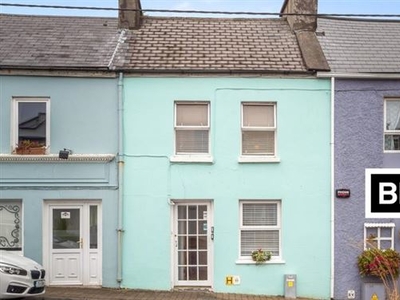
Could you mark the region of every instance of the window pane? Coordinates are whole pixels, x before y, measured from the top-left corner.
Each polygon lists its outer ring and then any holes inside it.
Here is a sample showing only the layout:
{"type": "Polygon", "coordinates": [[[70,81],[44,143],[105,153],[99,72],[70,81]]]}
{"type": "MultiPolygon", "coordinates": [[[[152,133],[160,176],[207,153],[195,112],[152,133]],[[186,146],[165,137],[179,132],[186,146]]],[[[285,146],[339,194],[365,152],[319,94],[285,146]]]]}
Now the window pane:
{"type": "Polygon", "coordinates": [[[20,250],[22,246],[20,238],[21,234],[21,202],[9,201],[0,201],[0,249],[7,249],[20,250]]]}
{"type": "Polygon", "coordinates": [[[381,240],[380,245],[380,249],[390,249],[392,246],[392,241],[390,240],[381,240]]]}
{"type": "Polygon", "coordinates": [[[80,209],[53,209],[53,249],[67,248],[70,249],[80,249],[79,241],[80,242],[80,209]]]}
{"type": "Polygon", "coordinates": [[[385,134],[385,150],[400,150],[400,135],[385,134]]]}
{"type": "Polygon", "coordinates": [[[386,100],[386,130],[400,130],[400,100],[386,100]]]}
{"type": "Polygon", "coordinates": [[[18,141],[19,143],[25,140],[37,143],[39,145],[46,146],[46,102],[18,102],[18,141]]]}
{"type": "Polygon", "coordinates": [[[208,153],[209,137],[209,130],[176,130],[176,154],[185,153],[208,153]]]}
{"type": "Polygon", "coordinates": [[[277,203],[266,204],[268,203],[257,204],[253,203],[243,204],[243,226],[276,226],[278,221],[277,218],[277,203]]]}
{"type": "Polygon", "coordinates": [[[177,116],[176,117],[176,126],[208,126],[208,104],[177,104],[176,109],[177,116]]]}
{"type": "Polygon", "coordinates": [[[274,155],[275,149],[275,131],[243,131],[242,136],[242,153],[250,155],[263,154],[274,155]]]}
{"type": "Polygon", "coordinates": [[[258,230],[257,231],[253,230],[241,230],[241,256],[250,256],[252,251],[254,251],[258,249],[262,249],[266,251],[271,251],[273,256],[279,256],[279,230],[264,231],[258,230]]]}
{"type": "Polygon", "coordinates": [[[97,208],[99,207],[95,206],[90,206],[90,248],[93,249],[97,249],[98,247],[98,229],[97,208]]]}
{"type": "Polygon", "coordinates": [[[274,105],[243,105],[243,127],[275,127],[274,114],[274,105]]]}

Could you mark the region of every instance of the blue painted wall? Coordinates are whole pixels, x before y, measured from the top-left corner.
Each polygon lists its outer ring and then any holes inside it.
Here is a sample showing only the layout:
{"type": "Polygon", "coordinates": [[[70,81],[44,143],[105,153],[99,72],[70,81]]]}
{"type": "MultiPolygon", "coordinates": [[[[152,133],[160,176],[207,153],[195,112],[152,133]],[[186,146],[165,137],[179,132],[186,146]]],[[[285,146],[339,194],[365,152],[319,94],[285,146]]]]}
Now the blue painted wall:
{"type": "MultiPolygon", "coordinates": [[[[341,80],[337,79],[335,86],[335,188],[347,188],[351,190],[351,197],[347,199],[335,199],[335,286],[334,293],[335,299],[346,299],[348,290],[355,290],[357,300],[360,296],[362,280],[358,274],[357,257],[363,249],[364,222],[396,222],[396,229],[400,225],[400,221],[396,219],[365,219],[365,168],[400,168],[400,153],[384,154],[383,147],[384,97],[400,96],[400,81],[380,80],[341,80]]],[[[395,249],[400,249],[400,243],[395,229],[395,249]]]]}
{"type": "Polygon", "coordinates": [[[167,290],[172,287],[171,270],[171,210],[168,199],[213,199],[215,238],[214,245],[214,290],[219,292],[284,295],[284,274],[297,274],[297,290],[299,296],[328,299],[330,291],[330,81],[309,79],[229,78],[126,78],[124,83],[125,127],[124,238],[124,278],[123,283],[124,287],[167,290]],[[282,256],[285,263],[260,266],[235,264],[239,254],[239,199],[282,199],[282,256]],[[176,100],[203,100],[211,102],[211,150],[214,160],[214,164],[184,163],[171,163],[169,159],[174,150],[174,104],[176,100]],[[271,101],[277,103],[277,136],[279,163],[266,163],[242,164],[238,163],[240,148],[240,110],[242,101],[271,101]],[[238,275],[241,279],[241,285],[225,286],[226,275],[238,275]]]}
{"type": "MultiPolygon", "coordinates": [[[[117,201],[117,168],[115,160],[108,162],[85,163],[57,162],[7,162],[3,160],[0,164],[0,199],[21,199],[23,207],[23,246],[24,254],[42,263],[43,244],[42,225],[43,201],[48,199],[67,203],[71,200],[101,200],[103,212],[103,286],[117,287],[116,277],[117,269],[116,257],[117,201]]],[[[118,143],[118,97],[117,79],[44,77],[0,76],[0,154],[10,154],[10,126],[11,100],[13,96],[30,97],[50,97],[51,138],[50,153],[55,155],[63,148],[72,149],[74,154],[116,154],[118,143]]]]}

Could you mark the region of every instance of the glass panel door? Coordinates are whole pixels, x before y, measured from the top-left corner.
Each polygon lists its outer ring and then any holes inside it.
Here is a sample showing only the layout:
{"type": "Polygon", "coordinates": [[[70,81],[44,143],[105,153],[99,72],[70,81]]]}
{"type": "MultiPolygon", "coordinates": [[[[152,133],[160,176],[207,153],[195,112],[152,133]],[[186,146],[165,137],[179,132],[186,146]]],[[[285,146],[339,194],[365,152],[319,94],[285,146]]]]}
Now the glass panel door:
{"type": "Polygon", "coordinates": [[[83,282],[82,256],[83,252],[82,250],[83,244],[82,215],[83,207],[81,206],[50,206],[51,215],[50,220],[51,229],[50,236],[50,254],[51,266],[49,272],[49,283],[55,285],[70,285],[72,284],[81,285],[83,282]]]}
{"type": "Polygon", "coordinates": [[[80,224],[80,208],[74,209],[53,209],[53,249],[79,249],[82,241],[81,239],[80,224]]]}
{"type": "Polygon", "coordinates": [[[208,205],[200,204],[193,204],[187,205],[179,204],[176,208],[176,232],[175,236],[177,240],[176,242],[177,268],[177,285],[210,285],[209,270],[209,236],[208,232],[210,232],[209,224],[208,205]]]}

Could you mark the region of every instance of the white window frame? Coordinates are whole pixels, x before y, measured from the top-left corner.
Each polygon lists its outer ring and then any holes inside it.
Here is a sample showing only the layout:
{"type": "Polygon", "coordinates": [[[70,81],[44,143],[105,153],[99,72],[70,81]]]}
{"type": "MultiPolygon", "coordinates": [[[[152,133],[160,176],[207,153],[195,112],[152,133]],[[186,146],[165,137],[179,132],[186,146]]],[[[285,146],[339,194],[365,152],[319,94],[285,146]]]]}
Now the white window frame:
{"type": "Polygon", "coordinates": [[[238,160],[240,164],[241,163],[270,162],[281,162],[277,154],[277,102],[251,102],[241,102],[241,135],[240,142],[241,140],[240,149],[240,155],[238,160]],[[255,131],[274,132],[274,154],[247,154],[243,153],[243,131],[255,131]],[[252,127],[244,126],[244,107],[249,105],[258,106],[273,106],[274,111],[273,116],[274,114],[274,126],[268,127],[261,126],[259,127],[252,127]]]}
{"type": "Polygon", "coordinates": [[[175,101],[174,104],[174,155],[171,156],[170,159],[171,162],[198,162],[211,163],[213,162],[213,158],[211,154],[211,126],[210,107],[211,105],[209,101],[175,101]],[[208,130],[208,153],[177,153],[176,144],[176,133],[180,130],[203,130],[201,131],[208,130]],[[177,124],[177,109],[178,105],[207,105],[207,112],[208,124],[201,126],[182,126],[177,124]]]}
{"type": "Polygon", "coordinates": [[[384,125],[383,123],[384,128],[383,147],[384,152],[391,153],[398,153],[400,152],[400,148],[399,150],[386,150],[386,136],[399,136],[398,139],[397,137],[393,137],[393,140],[397,139],[397,142],[400,145],[400,130],[391,130],[387,129],[387,105],[388,101],[400,101],[400,98],[385,98],[384,101],[384,125]]]}
{"type": "Polygon", "coordinates": [[[239,200],[239,236],[238,259],[235,264],[253,264],[257,263],[252,260],[251,256],[241,256],[241,237],[242,231],[248,230],[255,231],[253,230],[266,231],[279,231],[279,255],[272,255],[270,260],[265,263],[285,263],[282,257],[282,220],[281,222],[282,214],[282,205],[280,200],[239,200]],[[243,226],[243,204],[277,204],[277,224],[273,226],[243,226]]]}
{"type": "Polygon", "coordinates": [[[391,245],[389,249],[394,249],[394,233],[395,223],[365,223],[364,226],[364,250],[370,248],[367,243],[371,243],[369,237],[369,229],[376,229],[377,235],[373,240],[374,241],[372,242],[376,244],[375,248],[381,249],[381,242],[384,241],[389,241],[391,245]],[[381,231],[383,228],[387,229],[388,227],[391,231],[391,233],[390,237],[383,237],[381,233],[381,231]]]}
{"type": "Polygon", "coordinates": [[[11,154],[16,149],[18,142],[19,138],[18,121],[19,116],[18,107],[19,103],[26,102],[42,102],[46,104],[46,146],[45,144],[46,150],[46,154],[48,153],[50,145],[50,98],[46,97],[12,97],[12,103],[11,107],[12,111],[11,116],[11,142],[10,140],[11,148],[11,154]]]}

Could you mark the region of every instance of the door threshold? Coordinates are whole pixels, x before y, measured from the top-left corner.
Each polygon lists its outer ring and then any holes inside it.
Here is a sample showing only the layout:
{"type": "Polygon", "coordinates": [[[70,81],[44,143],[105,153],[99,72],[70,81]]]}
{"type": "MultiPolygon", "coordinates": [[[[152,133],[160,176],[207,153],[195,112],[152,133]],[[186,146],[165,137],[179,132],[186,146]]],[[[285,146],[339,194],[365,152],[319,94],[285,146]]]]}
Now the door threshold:
{"type": "Polygon", "coordinates": [[[210,286],[177,286],[173,287],[172,291],[183,291],[188,292],[186,291],[193,292],[213,292],[212,287],[210,286]]]}

